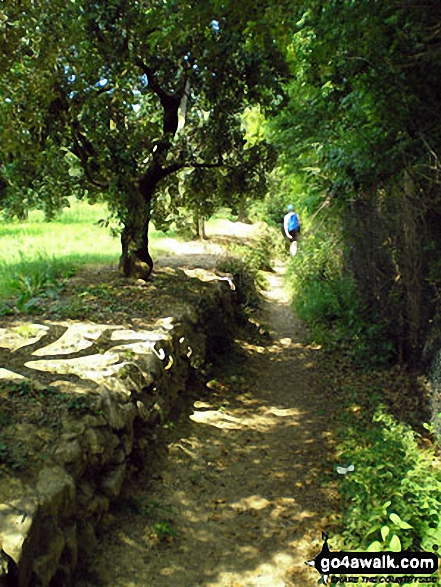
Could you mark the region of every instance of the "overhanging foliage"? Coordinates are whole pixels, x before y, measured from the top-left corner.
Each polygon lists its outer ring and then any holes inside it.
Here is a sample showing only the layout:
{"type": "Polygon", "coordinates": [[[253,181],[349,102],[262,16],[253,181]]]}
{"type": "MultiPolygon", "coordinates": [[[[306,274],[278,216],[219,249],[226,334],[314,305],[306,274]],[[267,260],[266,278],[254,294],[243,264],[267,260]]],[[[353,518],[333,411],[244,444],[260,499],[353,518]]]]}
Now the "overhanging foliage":
{"type": "MultiPolygon", "coordinates": [[[[23,5],[10,0],[2,7],[1,24],[4,47],[0,80],[2,120],[0,131],[2,142],[2,205],[15,211],[33,206],[45,207],[49,214],[66,202],[60,194],[75,192],[92,200],[104,199],[122,222],[123,269],[131,274],[133,254],[146,274],[151,268],[147,234],[152,199],[161,191],[169,195],[172,208],[178,186],[185,191],[186,183],[175,174],[183,170],[225,170],[215,175],[212,185],[221,205],[229,202],[249,187],[250,181],[265,182],[263,161],[272,164],[271,148],[262,141],[257,146],[259,157],[251,149],[246,153],[242,116],[247,106],[258,103],[264,112],[274,110],[280,101],[280,78],[284,71],[284,63],[266,21],[268,5],[239,7],[234,2],[200,1],[190,3],[156,0],[63,3],[44,0],[23,5]]],[[[199,191],[198,201],[203,201],[205,195],[199,191]]]]}

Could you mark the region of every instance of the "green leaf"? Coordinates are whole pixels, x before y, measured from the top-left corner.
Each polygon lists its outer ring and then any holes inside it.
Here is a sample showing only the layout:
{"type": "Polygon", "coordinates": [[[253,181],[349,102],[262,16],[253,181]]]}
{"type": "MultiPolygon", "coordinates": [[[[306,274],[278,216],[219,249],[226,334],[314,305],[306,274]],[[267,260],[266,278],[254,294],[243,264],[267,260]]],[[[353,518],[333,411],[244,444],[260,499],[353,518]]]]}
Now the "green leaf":
{"type": "Polygon", "coordinates": [[[406,522],[402,521],[400,525],[400,528],[403,529],[411,529],[414,527],[412,526],[406,522]]]}
{"type": "Polygon", "coordinates": [[[374,541],[368,546],[367,551],[368,552],[379,552],[381,551],[383,547],[381,543],[378,541],[374,541]]]}
{"type": "Polygon", "coordinates": [[[390,542],[389,546],[392,551],[395,552],[400,552],[401,550],[401,542],[398,536],[394,534],[391,539],[390,542]]]}
{"type": "Polygon", "coordinates": [[[371,536],[369,535],[376,534],[379,529],[380,531],[382,526],[379,524],[375,524],[374,526],[370,527],[366,534],[366,537],[371,536]]]}
{"type": "Polygon", "coordinates": [[[391,513],[390,515],[389,513],[389,517],[393,523],[399,526],[401,526],[400,525],[402,521],[400,517],[395,513],[391,513]]]}
{"type": "Polygon", "coordinates": [[[390,530],[388,526],[384,525],[385,526],[382,526],[381,530],[380,530],[383,541],[385,541],[390,532],[390,530]]]}
{"type": "Polygon", "coordinates": [[[402,529],[411,529],[412,527],[411,525],[401,519],[397,514],[393,513],[392,512],[389,516],[392,522],[402,529]]]}

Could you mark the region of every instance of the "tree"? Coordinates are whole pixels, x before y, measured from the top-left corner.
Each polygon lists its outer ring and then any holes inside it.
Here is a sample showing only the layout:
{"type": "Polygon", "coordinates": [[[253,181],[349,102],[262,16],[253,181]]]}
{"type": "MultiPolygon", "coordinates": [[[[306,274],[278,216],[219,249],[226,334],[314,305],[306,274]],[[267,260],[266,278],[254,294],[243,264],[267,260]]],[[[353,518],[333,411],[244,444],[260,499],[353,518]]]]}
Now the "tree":
{"type": "MultiPolygon", "coordinates": [[[[148,228],[157,195],[166,193],[172,200],[180,182],[185,187],[180,172],[193,170],[196,175],[216,171],[213,184],[226,202],[228,198],[222,185],[237,177],[232,195],[245,189],[247,184],[239,185],[249,161],[243,154],[245,142],[241,125],[243,111],[249,104],[260,104],[264,112],[274,110],[280,100],[280,79],[284,72],[284,62],[271,34],[266,15],[270,4],[238,6],[234,1],[200,0],[191,3],[173,0],[127,0],[54,2],[47,0],[22,4],[9,0],[0,14],[5,49],[1,61],[0,80],[2,120],[0,130],[2,139],[1,194],[15,203],[21,193],[22,209],[34,205],[46,206],[49,213],[64,203],[59,194],[74,192],[91,200],[104,199],[122,224],[120,265],[125,274],[147,278],[154,266],[148,248],[148,228]]],[[[262,142],[261,151],[268,150],[262,142]]]]}

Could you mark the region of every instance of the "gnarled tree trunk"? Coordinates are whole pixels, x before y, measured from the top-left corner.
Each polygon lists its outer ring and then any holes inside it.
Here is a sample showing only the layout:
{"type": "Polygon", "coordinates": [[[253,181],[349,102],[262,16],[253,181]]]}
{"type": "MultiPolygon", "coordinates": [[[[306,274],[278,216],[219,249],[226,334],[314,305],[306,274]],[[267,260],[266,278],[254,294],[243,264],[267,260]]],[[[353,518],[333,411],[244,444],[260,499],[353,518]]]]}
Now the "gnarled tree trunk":
{"type": "Polygon", "coordinates": [[[140,178],[137,186],[130,191],[128,205],[124,220],[124,228],[121,235],[122,253],[120,260],[120,268],[126,276],[136,277],[147,280],[153,269],[153,262],[148,249],[148,231],[151,213],[151,204],[154,193],[159,182],[170,174],[174,173],[185,166],[183,161],[167,164],[167,154],[172,146],[173,139],[178,129],[179,124],[184,125],[189,89],[189,80],[185,79],[176,93],[169,94],[161,86],[156,77],[156,72],[140,59],[136,61],[148,79],[148,86],[159,99],[163,110],[162,137],[156,143],[152,149],[152,160],[140,178]]]}
{"type": "Polygon", "coordinates": [[[119,265],[120,270],[127,276],[134,277],[145,280],[149,278],[153,268],[153,261],[150,255],[149,250],[148,231],[150,219],[150,208],[151,198],[146,201],[141,191],[134,191],[130,195],[127,213],[124,219],[124,227],[121,234],[122,253],[120,258],[119,265]]]}

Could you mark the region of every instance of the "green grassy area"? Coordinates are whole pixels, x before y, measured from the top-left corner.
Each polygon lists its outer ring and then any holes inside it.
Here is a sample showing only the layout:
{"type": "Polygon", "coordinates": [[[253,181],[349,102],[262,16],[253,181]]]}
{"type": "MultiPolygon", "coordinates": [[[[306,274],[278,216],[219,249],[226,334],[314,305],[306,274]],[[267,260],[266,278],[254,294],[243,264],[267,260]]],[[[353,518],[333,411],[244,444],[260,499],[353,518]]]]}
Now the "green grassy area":
{"type": "MultiPolygon", "coordinates": [[[[103,204],[92,205],[72,199],[70,208],[66,208],[57,219],[51,222],[45,221],[43,213],[39,211],[32,211],[26,221],[0,222],[0,299],[7,299],[25,287],[38,289],[38,281],[51,281],[61,275],[69,274],[80,265],[97,263],[110,264],[117,264],[121,249],[119,238],[111,235],[110,229],[97,224],[99,220],[104,219],[108,216],[107,207],[103,204]]],[[[154,239],[164,234],[152,229],[149,234],[152,241],[152,252],[155,253],[154,239]]]]}
{"type": "MultiPolygon", "coordinates": [[[[69,208],[65,208],[55,220],[47,222],[42,211],[31,211],[26,221],[7,221],[0,219],[0,302],[13,298],[17,307],[23,306],[43,291],[54,287],[65,277],[72,274],[79,266],[89,264],[100,264],[117,265],[121,250],[119,236],[112,236],[111,227],[104,227],[100,222],[109,216],[106,204],[90,205],[86,202],[71,198],[69,208]]],[[[150,251],[154,258],[161,254],[161,241],[165,238],[180,238],[173,228],[166,233],[156,230],[152,224],[149,231],[150,251]]],[[[223,209],[215,214],[207,224],[215,231],[229,216],[229,210],[223,209]]]]}

